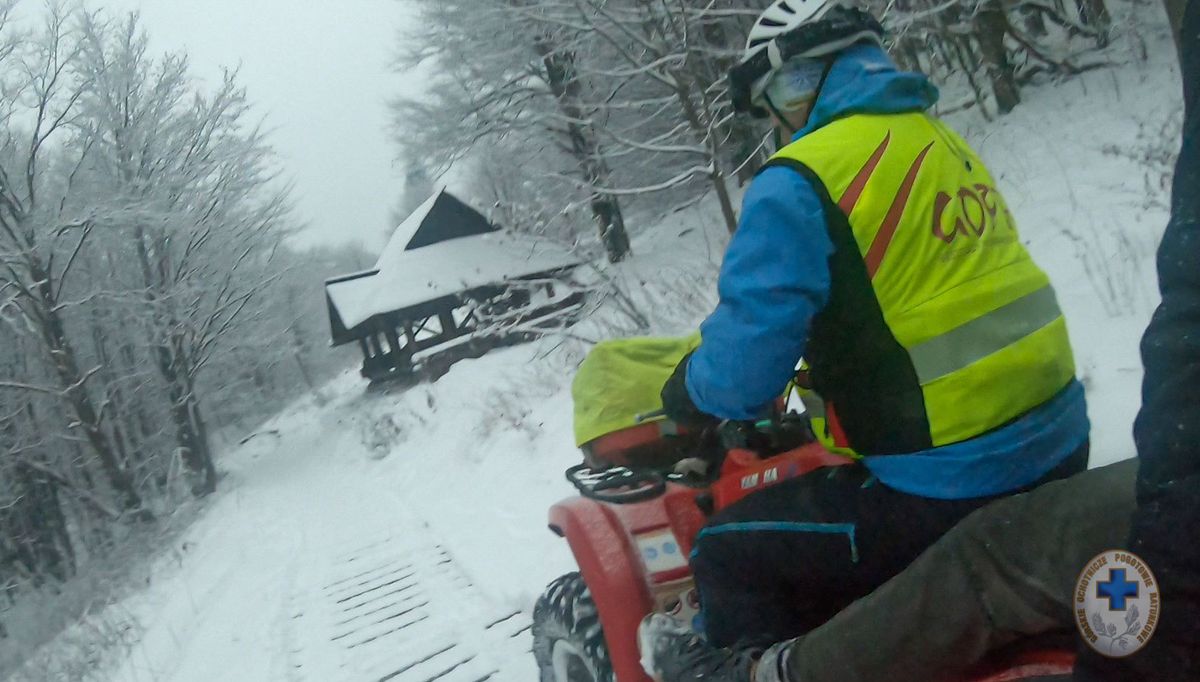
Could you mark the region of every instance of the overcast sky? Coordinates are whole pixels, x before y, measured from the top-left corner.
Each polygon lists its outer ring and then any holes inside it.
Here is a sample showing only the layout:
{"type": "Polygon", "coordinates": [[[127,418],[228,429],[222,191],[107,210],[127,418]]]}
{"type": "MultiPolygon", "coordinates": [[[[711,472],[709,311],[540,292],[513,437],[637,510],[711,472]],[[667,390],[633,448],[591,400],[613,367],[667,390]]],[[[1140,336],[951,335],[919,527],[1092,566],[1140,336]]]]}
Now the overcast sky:
{"type": "Polygon", "coordinates": [[[394,162],[396,148],[388,137],[386,100],[399,94],[420,92],[420,77],[395,75],[388,66],[402,28],[408,28],[413,9],[403,0],[95,0],[89,4],[118,14],[139,9],[154,52],[187,50],[195,74],[215,83],[222,66],[241,66],[241,79],[258,114],[266,116],[272,140],[287,173],[294,181],[298,216],[309,225],[298,238],[305,244],[359,240],[372,249],[380,248],[388,223],[388,213],[402,189],[402,165],[394,162]]]}

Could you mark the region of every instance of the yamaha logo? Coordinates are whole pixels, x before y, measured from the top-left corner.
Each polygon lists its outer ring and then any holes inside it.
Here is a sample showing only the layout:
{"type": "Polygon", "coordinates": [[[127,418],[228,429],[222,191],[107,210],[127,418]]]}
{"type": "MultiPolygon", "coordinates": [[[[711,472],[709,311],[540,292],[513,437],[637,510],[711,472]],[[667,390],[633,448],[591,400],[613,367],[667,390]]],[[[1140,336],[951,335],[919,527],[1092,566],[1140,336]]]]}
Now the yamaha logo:
{"type": "Polygon", "coordinates": [[[1141,649],[1150,639],[1158,623],[1161,605],[1158,583],[1150,569],[1137,555],[1120,550],[1110,550],[1094,557],[1080,574],[1074,595],[1074,607],[1076,624],[1085,641],[1100,654],[1110,657],[1122,657],[1130,655],[1141,649]]]}

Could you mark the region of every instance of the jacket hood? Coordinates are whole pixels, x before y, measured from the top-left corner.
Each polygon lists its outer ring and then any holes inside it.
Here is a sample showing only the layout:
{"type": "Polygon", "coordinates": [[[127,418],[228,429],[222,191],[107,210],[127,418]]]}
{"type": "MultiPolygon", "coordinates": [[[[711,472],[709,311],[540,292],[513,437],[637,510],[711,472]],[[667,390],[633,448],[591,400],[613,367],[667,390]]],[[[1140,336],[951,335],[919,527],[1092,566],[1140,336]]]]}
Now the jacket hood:
{"type": "Polygon", "coordinates": [[[805,127],[795,134],[793,141],[841,117],[853,114],[885,114],[921,111],[931,108],[939,99],[938,89],[923,74],[899,71],[888,55],[878,45],[860,44],[847,49],[839,54],[827,77],[805,127]]]}

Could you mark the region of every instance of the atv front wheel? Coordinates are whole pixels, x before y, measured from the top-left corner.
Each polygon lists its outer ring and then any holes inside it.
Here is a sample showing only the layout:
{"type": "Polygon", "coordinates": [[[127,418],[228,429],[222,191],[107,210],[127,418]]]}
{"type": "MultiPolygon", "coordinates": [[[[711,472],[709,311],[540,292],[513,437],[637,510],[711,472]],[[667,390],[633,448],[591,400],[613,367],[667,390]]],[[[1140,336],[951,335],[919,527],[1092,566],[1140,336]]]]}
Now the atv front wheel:
{"type": "Polygon", "coordinates": [[[613,673],[598,612],[586,585],[578,571],[560,577],[551,583],[536,603],[532,625],[533,651],[540,670],[539,682],[613,682],[613,673]]]}

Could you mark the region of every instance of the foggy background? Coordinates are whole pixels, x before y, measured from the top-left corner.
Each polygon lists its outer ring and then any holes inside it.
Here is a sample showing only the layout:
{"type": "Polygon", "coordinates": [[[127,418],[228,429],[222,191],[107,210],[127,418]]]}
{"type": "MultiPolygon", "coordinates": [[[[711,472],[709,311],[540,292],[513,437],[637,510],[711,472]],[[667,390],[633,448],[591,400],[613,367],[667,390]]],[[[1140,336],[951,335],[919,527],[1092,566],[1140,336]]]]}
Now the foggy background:
{"type": "Polygon", "coordinates": [[[388,133],[387,99],[421,92],[421,76],[392,74],[390,64],[402,31],[413,27],[413,6],[400,0],[295,1],[285,0],[110,0],[97,4],[113,15],[138,10],[154,51],[187,51],[194,74],[216,84],[222,67],[240,67],[240,78],[258,115],[264,115],[271,131],[270,139],[295,186],[296,216],[308,224],[294,239],[298,245],[360,241],[371,251],[380,247],[390,226],[388,215],[399,194],[404,170],[388,133]]]}

